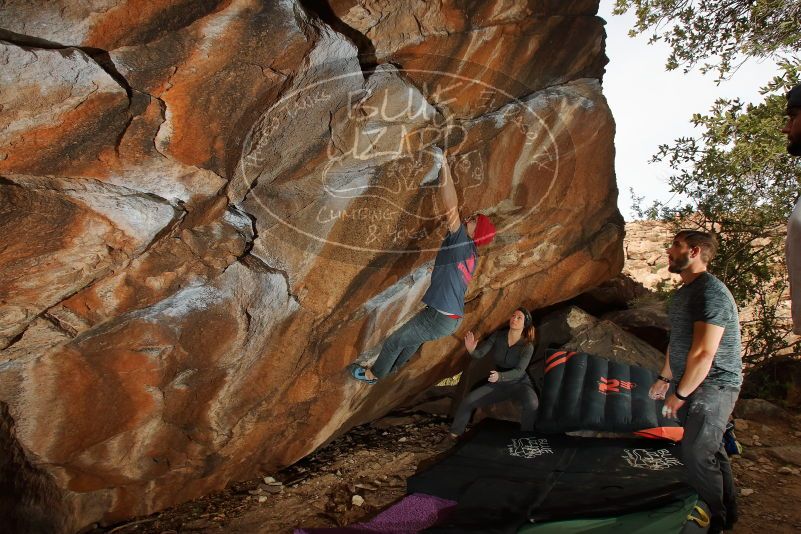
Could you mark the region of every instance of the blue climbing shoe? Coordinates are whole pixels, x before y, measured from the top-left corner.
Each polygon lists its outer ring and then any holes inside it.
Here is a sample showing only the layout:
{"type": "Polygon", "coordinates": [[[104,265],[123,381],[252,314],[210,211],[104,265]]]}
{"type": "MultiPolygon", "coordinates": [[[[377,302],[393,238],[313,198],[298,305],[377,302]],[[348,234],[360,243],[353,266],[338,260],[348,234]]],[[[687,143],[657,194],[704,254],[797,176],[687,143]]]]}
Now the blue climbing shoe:
{"type": "Polygon", "coordinates": [[[365,372],[365,368],[355,364],[351,366],[350,372],[353,378],[357,380],[371,385],[377,383],[378,379],[370,379],[366,376],[365,372]]]}

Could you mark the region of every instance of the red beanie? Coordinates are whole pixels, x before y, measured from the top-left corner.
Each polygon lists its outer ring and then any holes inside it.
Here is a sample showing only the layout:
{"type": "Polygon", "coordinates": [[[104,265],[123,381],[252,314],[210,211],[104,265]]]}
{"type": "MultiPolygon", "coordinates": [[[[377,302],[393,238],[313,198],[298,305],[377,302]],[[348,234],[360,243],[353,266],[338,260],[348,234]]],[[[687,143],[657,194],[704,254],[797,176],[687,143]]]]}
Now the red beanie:
{"type": "Polygon", "coordinates": [[[473,237],[473,240],[477,246],[482,246],[490,244],[494,239],[496,232],[495,226],[488,217],[482,214],[478,214],[476,217],[476,225],[473,237]]]}

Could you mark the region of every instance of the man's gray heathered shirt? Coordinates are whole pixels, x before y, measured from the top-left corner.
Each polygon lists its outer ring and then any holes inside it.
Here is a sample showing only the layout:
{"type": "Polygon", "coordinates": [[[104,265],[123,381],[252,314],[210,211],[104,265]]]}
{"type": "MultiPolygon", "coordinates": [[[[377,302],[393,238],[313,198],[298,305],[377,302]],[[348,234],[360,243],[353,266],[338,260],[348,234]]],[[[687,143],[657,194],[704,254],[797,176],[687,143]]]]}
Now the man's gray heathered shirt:
{"type": "Polygon", "coordinates": [[[786,244],[786,263],[788,271],[790,285],[791,307],[791,312],[793,323],[793,330],[795,334],[801,334],[801,197],[797,202],[788,221],[786,244]]]}
{"type": "Polygon", "coordinates": [[[737,307],[733,297],[727,287],[718,279],[708,272],[704,272],[689,284],[683,286],[675,293],[670,302],[669,315],[671,327],[669,351],[670,365],[674,380],[679,381],[684,374],[687,356],[692,344],[693,334],[693,323],[698,321],[723,327],[724,332],[710,370],[703,384],[740,387],[742,382],[741,340],[737,307]]]}

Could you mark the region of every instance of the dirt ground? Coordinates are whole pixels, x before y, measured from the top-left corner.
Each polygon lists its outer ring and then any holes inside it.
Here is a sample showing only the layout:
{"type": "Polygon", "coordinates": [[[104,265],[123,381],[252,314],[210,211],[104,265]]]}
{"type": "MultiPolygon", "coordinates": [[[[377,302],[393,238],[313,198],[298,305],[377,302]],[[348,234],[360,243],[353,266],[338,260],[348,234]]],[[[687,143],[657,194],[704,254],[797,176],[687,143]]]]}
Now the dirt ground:
{"type": "MultiPolygon", "coordinates": [[[[280,472],[233,485],[225,490],[162,512],[119,525],[93,529],[91,533],[139,534],[218,533],[265,534],[291,533],[295,527],[327,527],[342,526],[366,519],[404,495],[406,478],[413,474],[418,464],[448,449],[453,443],[447,438],[449,421],[445,417],[422,414],[397,414],[355,429],[297,464],[280,472]]],[[[733,457],[733,466],[739,491],[740,518],[733,533],[767,532],[788,533],[801,531],[801,444],[801,419],[792,419],[756,421],[738,420],[737,436],[745,448],[743,455],[733,457]]]]}
{"type": "Polygon", "coordinates": [[[740,518],[733,532],[742,534],[761,532],[784,533],[796,533],[801,531],[801,459],[801,422],[797,417],[788,421],[776,420],[751,421],[737,420],[737,437],[744,448],[742,456],[732,456],[732,462],[736,484],[740,494],[738,501],[740,518]],[[779,454],[780,449],[789,453],[779,454]]]}

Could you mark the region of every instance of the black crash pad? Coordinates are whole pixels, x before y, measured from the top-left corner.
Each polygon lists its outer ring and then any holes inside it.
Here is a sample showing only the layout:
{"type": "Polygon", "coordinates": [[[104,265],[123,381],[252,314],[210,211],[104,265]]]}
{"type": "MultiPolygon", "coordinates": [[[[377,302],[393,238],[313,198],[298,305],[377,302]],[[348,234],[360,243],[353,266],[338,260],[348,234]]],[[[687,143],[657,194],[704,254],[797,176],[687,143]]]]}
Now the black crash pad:
{"type": "Polygon", "coordinates": [[[606,517],[653,508],[684,498],[693,493],[685,481],[685,473],[677,455],[677,445],[667,442],[636,438],[585,438],[524,432],[514,423],[492,420],[486,420],[472,430],[448,455],[421,469],[407,481],[407,493],[422,493],[457,501],[459,505],[448,522],[431,528],[427,532],[515,532],[523,524],[587,517],[606,517]]]}
{"type": "Polygon", "coordinates": [[[545,364],[544,381],[536,429],[548,433],[559,433],[577,430],[593,430],[615,432],[629,432],[678,427],[678,421],[664,418],[661,414],[663,402],[649,398],[649,389],[656,379],[656,373],[644,368],[610,360],[599,356],[562,350],[548,352],[545,364]]]}

